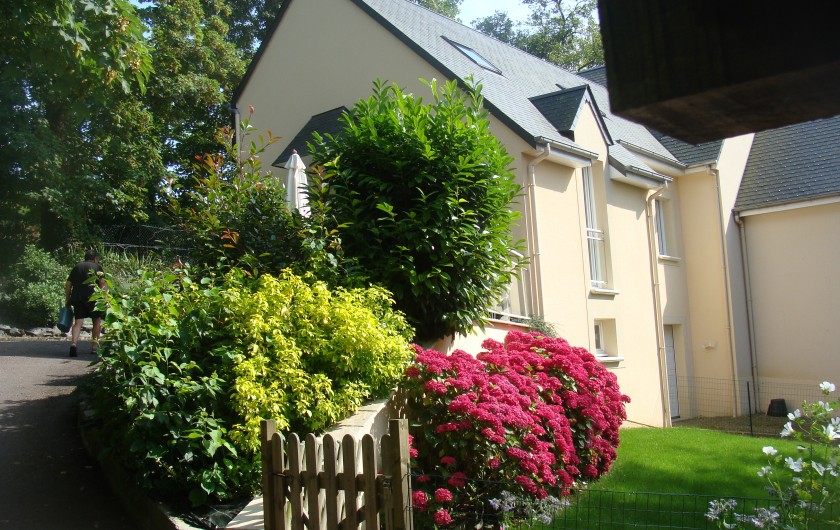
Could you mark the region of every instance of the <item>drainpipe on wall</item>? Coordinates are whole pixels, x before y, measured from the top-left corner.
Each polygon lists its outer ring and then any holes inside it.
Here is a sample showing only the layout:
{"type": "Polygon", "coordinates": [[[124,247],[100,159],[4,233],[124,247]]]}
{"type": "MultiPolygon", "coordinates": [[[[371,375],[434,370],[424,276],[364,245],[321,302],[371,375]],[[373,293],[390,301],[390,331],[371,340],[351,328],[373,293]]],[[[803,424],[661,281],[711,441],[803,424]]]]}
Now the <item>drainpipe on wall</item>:
{"type": "Polygon", "coordinates": [[[659,366],[661,401],[662,399],[663,424],[666,428],[671,426],[669,383],[667,376],[667,369],[665,355],[664,327],[661,303],[660,283],[657,258],[658,254],[656,247],[653,208],[654,201],[667,189],[667,183],[661,186],[646,199],[646,211],[648,234],[650,267],[653,295],[657,350],[657,358],[659,366]]]}
{"type": "Polygon", "coordinates": [[[751,374],[753,385],[753,406],[757,407],[759,394],[758,385],[758,377],[757,356],[755,350],[755,336],[753,307],[751,283],[747,249],[746,230],[744,221],[736,211],[734,219],[739,228],[742,263],[742,271],[744,278],[747,316],[748,324],[748,332],[749,352],[751,368],[751,374]]]}
{"type": "Polygon", "coordinates": [[[234,145],[236,149],[237,153],[237,160],[241,168],[241,150],[239,144],[240,132],[240,113],[237,107],[232,104],[228,106],[228,110],[232,112],[232,115],[234,123],[234,145]]]}
{"type": "Polygon", "coordinates": [[[529,266],[531,277],[530,287],[531,291],[532,313],[540,317],[544,315],[543,310],[541,292],[540,257],[536,202],[536,167],[551,154],[551,147],[547,143],[541,145],[543,151],[528,163],[527,170],[526,217],[528,229],[526,235],[531,256],[529,266]]]}
{"type": "Polygon", "coordinates": [[[710,174],[714,177],[714,181],[717,197],[718,220],[719,234],[721,245],[723,274],[724,278],[725,300],[726,317],[727,321],[727,332],[730,354],[730,365],[733,383],[733,389],[736,402],[736,406],[733,410],[733,416],[737,416],[741,404],[740,399],[740,390],[737,379],[738,376],[735,356],[734,333],[734,328],[732,323],[731,296],[728,253],[727,249],[722,204],[722,193],[720,183],[720,171],[710,164],[708,167],[710,174]]]}

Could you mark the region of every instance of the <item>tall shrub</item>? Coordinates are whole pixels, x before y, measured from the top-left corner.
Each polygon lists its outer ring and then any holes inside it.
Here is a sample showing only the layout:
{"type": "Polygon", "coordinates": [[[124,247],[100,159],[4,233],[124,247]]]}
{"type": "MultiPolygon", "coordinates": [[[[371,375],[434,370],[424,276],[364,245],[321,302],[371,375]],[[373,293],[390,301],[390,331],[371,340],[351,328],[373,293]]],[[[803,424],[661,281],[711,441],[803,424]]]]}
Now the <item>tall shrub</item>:
{"type": "Polygon", "coordinates": [[[415,507],[439,525],[466,522],[488,524],[499,521],[503,514],[495,511],[496,501],[507,493],[542,499],[552,495],[566,495],[578,484],[596,479],[611,468],[619,441],[619,427],[626,416],[624,405],[630,399],[619,391],[615,375],[608,371],[585,349],[571,346],[563,339],[546,337],[536,333],[509,332],[504,344],[489,339],[483,343],[484,350],[475,357],[458,350],[450,356],[431,350],[418,350],[414,363],[407,370],[403,386],[411,410],[415,470],[419,475],[415,491],[415,507]]]}
{"type": "Polygon", "coordinates": [[[471,329],[474,322],[484,322],[486,311],[507,288],[516,265],[510,251],[522,246],[511,238],[511,227],[518,215],[509,207],[520,190],[509,167],[513,159],[490,131],[480,85],[460,91],[454,81],[439,87],[434,80],[427,83],[434,99],[431,105],[393,85],[375,82],[373,96],[359,102],[342,116],[343,129],[339,135],[316,136],[310,147],[315,165],[320,167],[320,177],[313,179],[309,192],[313,211],[322,214],[327,227],[338,234],[343,252],[358,264],[360,274],[371,282],[381,284],[394,294],[398,306],[416,329],[416,340],[424,341],[471,329]]]}
{"type": "Polygon", "coordinates": [[[287,267],[299,274],[309,272],[333,284],[337,283],[339,265],[334,252],[327,251],[332,241],[321,228],[320,217],[303,217],[286,205],[284,180],[263,169],[261,157],[266,148],[278,139],[269,132],[267,136],[256,135],[248,117],[240,122],[241,136],[235,137],[232,128],[218,130],[217,141],[228,150],[222,154],[206,154],[197,158],[195,179],[191,189],[176,196],[170,212],[175,224],[180,225],[188,236],[190,262],[217,267],[238,267],[257,274],[264,272],[276,274],[287,267]]]}

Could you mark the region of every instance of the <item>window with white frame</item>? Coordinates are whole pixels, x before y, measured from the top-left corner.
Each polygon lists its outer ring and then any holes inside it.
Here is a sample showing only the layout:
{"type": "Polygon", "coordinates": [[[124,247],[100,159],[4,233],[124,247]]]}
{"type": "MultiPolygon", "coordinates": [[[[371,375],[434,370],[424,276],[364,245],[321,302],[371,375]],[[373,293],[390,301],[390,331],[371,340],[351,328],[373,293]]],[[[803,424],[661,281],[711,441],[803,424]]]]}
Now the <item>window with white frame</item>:
{"type": "Polygon", "coordinates": [[[607,355],[605,347],[604,328],[604,324],[599,320],[595,320],[594,325],[594,354],[597,356],[605,356],[607,355]]]}
{"type": "Polygon", "coordinates": [[[657,198],[654,202],[654,218],[658,253],[660,257],[670,258],[678,255],[677,246],[674,237],[674,233],[672,217],[672,206],[671,201],[665,198],[657,198]]]}
{"type": "Polygon", "coordinates": [[[618,346],[615,319],[595,319],[593,325],[593,333],[592,353],[602,362],[611,363],[615,363],[623,361],[623,357],[618,357],[618,346]]]}
{"type": "Polygon", "coordinates": [[[586,220],[586,234],[590,265],[590,278],[592,287],[599,288],[605,288],[608,284],[606,269],[605,250],[605,232],[600,228],[598,223],[597,204],[595,198],[595,187],[590,167],[583,167],[582,173],[584,208],[586,220]]]}
{"type": "Polygon", "coordinates": [[[668,234],[666,227],[666,211],[662,199],[657,199],[654,201],[655,207],[655,222],[656,234],[658,245],[658,250],[659,254],[665,256],[669,255],[668,234]]]}
{"type": "MultiPolygon", "coordinates": [[[[524,268],[521,268],[518,272],[511,280],[507,290],[490,310],[490,318],[507,321],[516,322],[524,322],[528,320],[530,312],[530,300],[527,281],[523,278],[524,268]]],[[[522,262],[524,256],[516,251],[509,251],[516,261],[522,262]]]]}

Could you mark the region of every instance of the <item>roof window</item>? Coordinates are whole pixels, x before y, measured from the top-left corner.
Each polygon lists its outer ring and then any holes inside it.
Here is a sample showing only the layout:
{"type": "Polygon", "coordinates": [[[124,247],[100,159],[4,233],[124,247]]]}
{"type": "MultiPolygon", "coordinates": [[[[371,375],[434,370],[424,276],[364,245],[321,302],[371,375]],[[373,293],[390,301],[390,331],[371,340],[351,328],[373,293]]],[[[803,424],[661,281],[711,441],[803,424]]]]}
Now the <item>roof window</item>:
{"type": "Polygon", "coordinates": [[[481,67],[497,74],[502,75],[501,71],[479,53],[475,50],[465,45],[455,42],[445,37],[441,37],[457,49],[475,63],[481,67]]]}

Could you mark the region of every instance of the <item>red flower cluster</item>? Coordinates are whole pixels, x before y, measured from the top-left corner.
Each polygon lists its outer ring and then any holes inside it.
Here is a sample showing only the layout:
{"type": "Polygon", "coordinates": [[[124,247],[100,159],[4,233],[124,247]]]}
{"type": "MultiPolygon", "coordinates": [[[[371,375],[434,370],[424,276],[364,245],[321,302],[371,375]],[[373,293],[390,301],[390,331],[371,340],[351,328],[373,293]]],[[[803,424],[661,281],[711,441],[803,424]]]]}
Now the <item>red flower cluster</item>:
{"type": "MultiPolygon", "coordinates": [[[[509,332],[504,344],[491,340],[483,342],[484,351],[475,357],[459,350],[448,356],[433,350],[417,349],[416,361],[407,369],[403,387],[408,392],[409,404],[420,425],[414,433],[413,444],[419,452],[414,464],[424,476],[439,476],[454,489],[452,502],[447,502],[447,516],[485,502],[500,492],[492,487],[464,487],[468,481],[497,484],[501,481],[516,482],[522,491],[539,499],[546,497],[551,486],[566,494],[576,481],[595,479],[609,469],[619,442],[619,428],[626,415],[624,405],[630,399],[619,391],[615,375],[607,370],[585,349],[570,346],[567,341],[531,333],[509,332]]],[[[432,511],[438,508],[424,495],[427,502],[419,509],[432,511]]]]}

